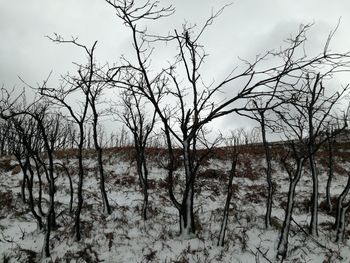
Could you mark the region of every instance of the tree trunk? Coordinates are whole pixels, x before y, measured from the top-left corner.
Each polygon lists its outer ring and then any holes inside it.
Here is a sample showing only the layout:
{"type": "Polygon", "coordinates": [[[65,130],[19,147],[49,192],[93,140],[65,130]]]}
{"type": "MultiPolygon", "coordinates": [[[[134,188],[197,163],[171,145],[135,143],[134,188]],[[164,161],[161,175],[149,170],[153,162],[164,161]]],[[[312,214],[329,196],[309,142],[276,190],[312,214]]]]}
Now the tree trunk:
{"type": "MultiPolygon", "coordinates": [[[[277,257],[281,256],[283,260],[284,259],[286,258],[288,249],[288,240],[290,228],[292,217],[294,205],[295,191],[297,185],[301,177],[302,168],[303,162],[304,159],[301,158],[297,160],[297,168],[293,176],[292,173],[294,172],[290,171],[288,172],[290,177],[290,183],[289,187],[288,196],[287,207],[285,211],[285,218],[283,224],[279,242],[278,244],[277,253],[277,257]]],[[[288,170],[287,166],[286,169],[288,170]]]]}
{"type": "Polygon", "coordinates": [[[56,192],[54,173],[54,167],[53,158],[51,150],[48,152],[49,164],[49,179],[50,177],[49,184],[49,201],[50,199],[49,206],[49,216],[51,217],[50,222],[52,228],[55,229],[56,229],[57,225],[56,221],[55,204],[55,190],[56,192]]]}
{"type": "Polygon", "coordinates": [[[182,202],[180,212],[180,234],[186,238],[187,237],[195,233],[196,229],[195,230],[194,214],[193,209],[194,187],[195,176],[190,158],[190,146],[187,140],[183,140],[183,151],[185,174],[186,185],[183,194],[182,202]]]}
{"type": "Polygon", "coordinates": [[[331,214],[333,207],[332,207],[330,190],[332,180],[333,178],[333,172],[334,168],[333,165],[334,147],[334,142],[333,138],[330,138],[330,135],[327,134],[328,144],[328,176],[326,188],[326,200],[329,211],[331,214]]]}
{"type": "Polygon", "coordinates": [[[25,192],[26,180],[27,182],[26,176],[23,171],[22,169],[23,175],[21,186],[21,198],[23,203],[26,203],[26,196],[25,192]]]}
{"type": "Polygon", "coordinates": [[[217,245],[220,246],[224,246],[224,242],[227,224],[228,220],[230,203],[233,193],[232,185],[234,176],[236,172],[237,156],[234,156],[234,160],[232,162],[229,179],[227,193],[225,205],[224,210],[223,219],[221,225],[219,237],[217,245]]]}
{"type": "Polygon", "coordinates": [[[193,186],[189,186],[189,191],[185,190],[186,193],[184,194],[183,199],[181,206],[181,209],[179,210],[180,214],[180,235],[185,239],[193,236],[194,235],[196,230],[195,227],[193,208],[194,187],[193,186]]]}
{"type": "Polygon", "coordinates": [[[348,209],[350,205],[350,201],[348,204],[341,207],[340,209],[338,223],[336,231],[336,237],[335,242],[340,243],[338,242],[343,242],[344,238],[346,221],[346,217],[345,216],[348,209]]]}
{"type": "Polygon", "coordinates": [[[106,214],[111,214],[111,210],[105,188],[105,178],[103,164],[103,154],[101,146],[99,143],[98,138],[98,133],[97,129],[98,121],[98,116],[95,107],[94,103],[92,106],[94,116],[93,127],[93,138],[95,149],[97,152],[97,157],[100,183],[100,189],[103,205],[103,212],[106,214]]]}
{"type": "Polygon", "coordinates": [[[30,174],[30,179],[27,175],[27,181],[29,196],[29,203],[31,211],[33,215],[37,222],[39,229],[42,229],[43,226],[42,219],[37,213],[35,210],[35,207],[33,195],[33,185],[34,173],[31,167],[29,156],[27,156],[26,159],[26,165],[30,174]]]}
{"type": "Polygon", "coordinates": [[[110,207],[107,195],[105,188],[105,180],[103,164],[102,155],[102,148],[100,147],[98,147],[98,163],[100,178],[100,188],[103,204],[103,212],[106,214],[111,214],[111,207],[110,207]]]}
{"type": "Polygon", "coordinates": [[[308,148],[308,156],[312,180],[313,187],[311,201],[311,217],[309,227],[309,234],[313,236],[318,236],[318,178],[318,174],[316,169],[315,156],[316,151],[315,146],[315,140],[317,133],[315,134],[314,120],[315,116],[314,107],[317,100],[317,93],[316,89],[319,79],[320,75],[317,74],[314,86],[310,93],[311,95],[310,103],[307,107],[308,129],[308,134],[309,138],[308,139],[309,141],[307,146],[308,148]]]}
{"type": "Polygon", "coordinates": [[[37,161],[36,156],[33,156],[33,161],[34,159],[36,171],[39,184],[38,201],[37,205],[38,207],[39,212],[41,216],[44,216],[44,213],[42,209],[42,183],[40,167],[38,160],[37,161]]]}
{"type": "Polygon", "coordinates": [[[173,189],[173,173],[175,169],[175,157],[172,145],[169,128],[166,124],[166,120],[162,119],[162,120],[164,124],[164,132],[165,134],[168,153],[168,162],[167,167],[168,173],[167,177],[168,181],[168,191],[170,199],[177,210],[178,210],[179,214],[180,234],[182,233],[182,219],[181,212],[182,208],[180,203],[177,200],[174,194],[173,189]]]}
{"type": "Polygon", "coordinates": [[[316,170],[316,166],[314,158],[314,154],[310,154],[309,159],[311,172],[313,184],[313,189],[311,201],[311,218],[309,228],[309,234],[313,236],[318,236],[318,175],[316,170]]]}
{"type": "Polygon", "coordinates": [[[27,174],[27,169],[24,164],[23,164],[20,156],[16,156],[17,162],[18,160],[19,165],[21,168],[23,176],[22,178],[21,185],[21,198],[23,203],[25,204],[26,202],[26,194],[25,192],[27,179],[28,175],[27,174]]]}
{"type": "Polygon", "coordinates": [[[82,190],[83,186],[83,179],[84,175],[82,155],[83,141],[83,136],[80,140],[81,142],[79,146],[78,153],[78,176],[79,174],[78,189],[77,193],[78,201],[77,208],[75,218],[75,228],[76,240],[79,241],[81,240],[81,233],[80,218],[83,202],[82,190]]]}
{"type": "Polygon", "coordinates": [[[261,113],[261,128],[263,145],[264,145],[266,164],[266,176],[268,187],[268,193],[266,203],[265,223],[265,227],[266,229],[270,228],[271,224],[272,200],[273,202],[273,185],[271,177],[272,174],[271,157],[269,146],[269,145],[266,138],[265,119],[264,115],[265,114],[261,113]]]}
{"type": "Polygon", "coordinates": [[[6,154],[5,147],[6,149],[6,138],[8,138],[8,136],[10,128],[9,123],[5,123],[5,125],[3,126],[5,126],[1,132],[1,137],[0,135],[1,140],[0,145],[0,156],[2,156],[6,154]]]}
{"type": "Polygon", "coordinates": [[[69,212],[72,213],[73,211],[72,207],[73,205],[73,196],[74,192],[73,188],[73,184],[71,176],[68,170],[68,167],[67,169],[67,175],[69,180],[70,192],[70,197],[69,208],[69,212]]]}
{"type": "Polygon", "coordinates": [[[47,215],[46,234],[44,240],[44,252],[46,257],[50,257],[50,238],[51,230],[56,228],[57,227],[56,220],[56,216],[54,207],[55,201],[54,202],[55,188],[54,182],[53,167],[53,160],[52,153],[48,151],[49,161],[49,201],[50,199],[49,205],[49,209],[47,215]]]}
{"type": "Polygon", "coordinates": [[[50,257],[50,241],[51,226],[51,222],[50,212],[48,212],[47,217],[47,224],[46,233],[44,239],[44,245],[43,250],[45,257],[50,257]]]}
{"type": "Polygon", "coordinates": [[[339,228],[341,223],[342,211],[344,201],[346,197],[350,190],[350,175],[348,175],[348,180],[346,185],[344,189],[340,195],[338,197],[336,211],[336,216],[334,225],[334,229],[337,231],[339,228]]]}
{"type": "Polygon", "coordinates": [[[140,153],[137,153],[138,157],[138,170],[140,182],[143,192],[143,201],[142,212],[142,216],[144,220],[147,220],[148,216],[147,214],[148,206],[148,173],[146,161],[144,154],[145,149],[142,147],[140,153]]]}

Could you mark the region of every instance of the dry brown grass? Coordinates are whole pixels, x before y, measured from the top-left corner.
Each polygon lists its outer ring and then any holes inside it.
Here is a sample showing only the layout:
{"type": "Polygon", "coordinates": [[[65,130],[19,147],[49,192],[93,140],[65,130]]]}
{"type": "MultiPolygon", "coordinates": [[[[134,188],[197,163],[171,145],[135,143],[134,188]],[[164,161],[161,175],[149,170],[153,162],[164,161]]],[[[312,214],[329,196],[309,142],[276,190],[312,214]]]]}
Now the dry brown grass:
{"type": "Polygon", "coordinates": [[[247,191],[244,197],[244,199],[250,203],[254,203],[256,204],[260,203],[264,200],[265,200],[267,196],[267,192],[266,187],[265,187],[261,185],[253,185],[249,186],[247,191]]]}
{"type": "Polygon", "coordinates": [[[7,191],[5,192],[0,192],[0,208],[8,211],[13,208],[13,193],[11,191],[7,191]]]}
{"type": "Polygon", "coordinates": [[[338,197],[334,196],[332,198],[331,196],[332,211],[333,212],[329,213],[329,208],[326,200],[322,200],[319,205],[319,210],[323,212],[331,215],[334,216],[336,215],[335,210],[336,210],[337,202],[337,198],[338,197]]]}
{"type": "Polygon", "coordinates": [[[20,166],[17,164],[12,164],[13,158],[9,157],[5,157],[0,159],[0,170],[7,172],[11,171],[13,173],[11,174],[16,174],[20,172],[21,170],[20,166]]]}
{"type": "Polygon", "coordinates": [[[20,166],[19,165],[15,165],[12,170],[11,173],[12,175],[20,173],[22,171],[20,166]]]}
{"type": "Polygon", "coordinates": [[[200,179],[213,179],[222,180],[227,178],[228,176],[226,172],[220,169],[206,169],[199,172],[198,173],[197,177],[200,179]]]}
{"type": "Polygon", "coordinates": [[[137,178],[135,177],[137,176],[125,175],[121,175],[114,179],[114,183],[115,185],[119,184],[117,185],[128,186],[132,186],[136,185],[137,178]]]}
{"type": "Polygon", "coordinates": [[[238,161],[238,165],[236,173],[237,177],[247,178],[251,180],[256,180],[260,178],[263,174],[261,171],[261,167],[254,167],[253,162],[254,159],[256,162],[256,159],[249,155],[244,155],[246,156],[241,155],[238,161]]]}
{"type": "MultiPolygon", "coordinates": [[[[57,159],[63,159],[67,158],[69,159],[73,158],[77,158],[78,154],[78,149],[74,148],[69,148],[71,149],[66,149],[55,151],[55,153],[54,154],[57,159]]],[[[83,155],[85,158],[89,158],[96,157],[96,151],[93,149],[83,149],[83,155]]]]}

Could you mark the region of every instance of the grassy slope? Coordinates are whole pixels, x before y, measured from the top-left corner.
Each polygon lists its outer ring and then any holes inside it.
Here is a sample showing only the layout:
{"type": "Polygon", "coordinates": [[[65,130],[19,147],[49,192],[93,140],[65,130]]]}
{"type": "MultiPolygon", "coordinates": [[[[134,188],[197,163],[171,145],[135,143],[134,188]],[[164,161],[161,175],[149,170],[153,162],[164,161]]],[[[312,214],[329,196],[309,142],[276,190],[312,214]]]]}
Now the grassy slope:
{"type": "MultiPolygon", "coordinates": [[[[106,186],[113,213],[108,216],[100,214],[102,204],[99,195],[96,166],[91,150],[86,152],[85,168],[87,173],[84,188],[85,201],[82,214],[83,240],[77,244],[73,238],[73,215],[68,213],[69,191],[68,180],[62,172],[56,179],[57,191],[57,209],[59,228],[52,234],[52,258],[54,262],[99,262],[194,262],[266,262],[275,260],[278,237],[284,214],[283,208],[286,203],[286,193],[288,189],[288,177],[277,161],[283,150],[274,147],[273,179],[277,186],[273,205],[273,229],[266,231],[264,227],[264,220],[266,189],[263,167],[264,161],[260,146],[242,147],[237,176],[234,180],[234,189],[225,246],[221,248],[216,246],[225,198],[227,171],[230,166],[227,156],[227,149],[217,149],[212,157],[207,160],[198,177],[195,205],[198,232],[196,238],[182,241],[178,236],[178,216],[169,199],[167,192],[166,171],[163,167],[165,150],[149,149],[150,185],[150,219],[145,223],[141,218],[142,197],[134,167],[132,150],[128,148],[124,149],[107,149],[105,159],[105,167],[107,171],[106,186]]],[[[19,194],[21,174],[15,162],[8,157],[3,157],[0,162],[0,260],[9,258],[11,262],[38,262],[43,240],[43,233],[36,230],[36,224],[27,206],[21,203],[19,194]]],[[[300,227],[306,229],[310,216],[308,203],[311,195],[311,177],[306,170],[299,185],[294,217],[299,226],[294,223],[291,231],[288,261],[294,262],[350,262],[350,248],[344,244],[339,246],[333,243],[334,233],[329,230],[334,218],[325,212],[321,203],[319,244],[304,234],[300,227]]],[[[337,159],[337,171],[332,187],[332,195],[340,194],[346,181],[345,172],[349,170],[348,153],[339,153],[337,159]]],[[[74,157],[74,150],[57,152],[57,161],[66,162],[73,174],[76,170],[76,161],[74,157]]],[[[324,191],[326,182],[326,163],[322,154],[319,158],[320,184],[320,202],[325,199],[324,191]]],[[[178,168],[176,182],[181,185],[181,167],[178,168]]],[[[77,175],[73,175],[73,180],[77,183],[77,175]]],[[[46,193],[44,197],[48,200],[46,193]]]]}

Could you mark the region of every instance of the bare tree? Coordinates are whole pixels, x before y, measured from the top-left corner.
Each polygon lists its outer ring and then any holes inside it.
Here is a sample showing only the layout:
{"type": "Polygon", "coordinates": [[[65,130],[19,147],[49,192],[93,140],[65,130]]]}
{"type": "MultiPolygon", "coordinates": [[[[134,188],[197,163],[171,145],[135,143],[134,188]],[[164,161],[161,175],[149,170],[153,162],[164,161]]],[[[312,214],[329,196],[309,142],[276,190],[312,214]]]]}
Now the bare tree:
{"type": "Polygon", "coordinates": [[[336,231],[336,237],[335,241],[338,242],[342,242],[344,237],[346,221],[345,215],[350,206],[350,202],[345,200],[350,190],[350,175],[348,172],[348,180],[346,185],[344,189],[340,195],[339,195],[337,200],[336,215],[334,226],[334,227],[336,231]]]}
{"type": "Polygon", "coordinates": [[[148,171],[145,151],[148,143],[148,139],[153,129],[155,123],[156,117],[156,112],[146,113],[146,104],[142,101],[143,97],[132,90],[125,90],[122,95],[122,106],[125,108],[121,115],[121,119],[128,128],[133,136],[134,141],[134,145],[136,153],[136,166],[140,184],[143,191],[144,196],[142,210],[142,216],[144,220],[147,220],[148,198],[148,171]],[[151,117],[147,117],[148,114],[151,117]]]}
{"type": "MultiPolygon", "coordinates": [[[[128,75],[125,85],[133,88],[151,102],[163,124],[163,128],[167,138],[170,160],[173,154],[170,149],[173,144],[172,140],[181,147],[183,158],[184,176],[185,186],[181,194],[181,201],[176,199],[171,186],[169,191],[172,202],[179,212],[180,222],[180,233],[185,235],[195,233],[195,227],[193,213],[193,206],[194,188],[197,170],[201,163],[201,159],[196,154],[196,150],[201,140],[200,136],[208,123],[223,116],[247,109],[243,102],[247,99],[262,95],[260,87],[274,87],[278,81],[285,83],[295,81],[305,68],[321,67],[325,63],[331,65],[345,56],[328,52],[328,41],[323,53],[309,59],[302,51],[306,38],[305,34],[310,25],[302,26],[296,36],[288,40],[289,46],[279,51],[272,51],[263,56],[259,57],[252,63],[247,62],[245,70],[237,74],[235,70],[223,80],[215,84],[206,85],[201,76],[202,72],[201,68],[205,61],[206,54],[200,42],[200,38],[208,26],[212,24],[214,19],[221,14],[224,8],[212,14],[202,27],[198,29],[184,25],[180,34],[177,30],[165,37],[159,36],[150,36],[145,29],[139,27],[140,21],[155,20],[169,16],[174,12],[172,6],[161,8],[158,2],[148,1],[143,5],[137,6],[134,1],[120,0],[113,1],[106,0],[114,9],[117,15],[131,31],[136,60],[136,64],[124,58],[124,68],[128,75]],[[158,74],[151,70],[152,43],[163,41],[176,44],[178,53],[174,63],[166,66],[158,74]],[[226,100],[218,100],[216,96],[228,86],[235,84],[242,88],[230,92],[226,100]],[[271,57],[280,58],[275,66],[261,70],[256,66],[271,57]],[[135,80],[130,84],[132,77],[143,80],[135,80]],[[161,101],[158,100],[158,95],[162,97],[161,101]],[[185,73],[183,78],[181,72],[185,73]]],[[[168,172],[170,185],[172,173],[168,172]]]]}
{"type": "MultiPolygon", "coordinates": [[[[1,117],[5,119],[14,119],[20,117],[29,117],[32,125],[36,125],[29,129],[36,130],[43,143],[48,162],[48,169],[46,170],[46,165],[43,161],[42,163],[47,173],[47,178],[49,185],[49,204],[46,223],[46,230],[43,249],[44,254],[47,258],[50,254],[50,236],[51,230],[57,227],[56,221],[55,204],[55,193],[54,160],[54,156],[53,156],[58,136],[59,126],[59,119],[51,118],[49,110],[49,102],[42,98],[36,99],[27,106],[24,92],[20,95],[12,100],[10,94],[1,101],[0,112],[1,117]],[[22,99],[23,103],[17,105],[18,99],[22,99]]],[[[30,156],[35,159],[38,155],[38,151],[31,146],[30,140],[25,137],[21,137],[24,139],[22,143],[26,148],[25,161],[23,168],[25,172],[29,171],[31,178],[26,177],[28,184],[29,190],[32,191],[34,173],[30,161],[30,156]]],[[[40,224],[40,218],[35,212],[33,204],[31,205],[33,214],[40,224]]],[[[17,128],[23,132],[28,128],[17,125],[17,128]]],[[[32,204],[33,199],[32,194],[30,193],[30,200],[32,204]]],[[[37,157],[36,160],[40,160],[37,157]]]]}
{"type": "Polygon", "coordinates": [[[35,142],[40,136],[36,131],[35,121],[33,123],[33,118],[23,115],[21,116],[2,116],[6,119],[13,124],[13,130],[11,138],[12,140],[11,145],[12,145],[11,149],[19,164],[21,168],[23,176],[21,187],[21,195],[24,202],[26,201],[25,194],[25,186],[27,186],[29,199],[28,204],[33,215],[37,222],[39,230],[43,228],[43,224],[41,216],[36,212],[35,207],[33,193],[33,184],[34,174],[30,158],[32,155],[33,147],[35,147],[35,142]]]}
{"type": "Polygon", "coordinates": [[[22,161],[26,154],[26,149],[25,145],[21,142],[21,138],[19,134],[14,126],[12,130],[9,135],[9,148],[10,152],[14,155],[22,171],[22,175],[23,175],[21,183],[21,199],[23,203],[27,203],[26,192],[26,186],[28,181],[27,178],[28,177],[27,170],[22,161]]]}
{"type": "Polygon", "coordinates": [[[342,133],[347,127],[347,123],[346,116],[349,116],[349,105],[346,114],[341,118],[335,116],[326,124],[325,131],[323,131],[323,136],[325,136],[327,145],[326,146],[327,152],[327,156],[328,174],[326,188],[326,203],[330,214],[333,210],[333,205],[331,201],[331,184],[333,179],[334,171],[334,159],[336,148],[336,142],[338,135],[342,133]]]}
{"type": "MultiPolygon", "coordinates": [[[[276,110],[278,118],[278,122],[281,126],[280,128],[286,136],[285,147],[286,145],[287,154],[280,159],[288,175],[289,181],[289,186],[287,198],[287,205],[285,210],[285,214],[278,245],[277,252],[277,257],[282,257],[282,259],[286,258],[288,249],[288,245],[289,233],[292,220],[296,192],[295,194],[296,187],[299,182],[302,175],[303,166],[307,160],[308,155],[303,144],[306,131],[306,126],[305,119],[297,112],[291,110],[290,104],[281,104],[283,111],[274,109],[276,110]]],[[[301,93],[293,93],[293,98],[297,101],[300,99],[301,93]]]]}
{"type": "Polygon", "coordinates": [[[9,153],[8,150],[9,141],[8,140],[10,136],[10,132],[11,126],[9,122],[5,120],[1,119],[0,120],[0,157],[9,153]]]}
{"type": "Polygon", "coordinates": [[[270,128],[268,117],[268,112],[277,107],[279,103],[275,99],[276,92],[279,87],[279,81],[277,81],[271,92],[267,97],[263,97],[251,100],[248,104],[251,110],[250,114],[246,114],[245,112],[237,112],[241,115],[245,116],[254,120],[258,122],[260,126],[261,134],[262,141],[265,153],[266,166],[265,171],[266,172],[267,190],[268,192],[266,202],[265,227],[268,228],[271,226],[271,217],[273,198],[273,191],[274,193],[272,178],[272,168],[270,147],[269,143],[267,139],[267,129],[270,128]]]}
{"type": "Polygon", "coordinates": [[[217,245],[220,246],[224,246],[225,235],[228,221],[229,212],[230,204],[233,194],[233,178],[235,177],[236,173],[236,169],[239,153],[237,149],[239,147],[237,147],[239,139],[233,134],[232,133],[232,138],[230,138],[228,145],[229,157],[231,160],[231,168],[229,174],[229,178],[225,204],[224,209],[223,217],[220,229],[219,237],[217,245]]]}
{"type": "Polygon", "coordinates": [[[303,149],[299,147],[292,141],[290,144],[292,151],[291,155],[289,150],[288,154],[284,157],[281,160],[288,174],[290,183],[289,185],[287,205],[285,212],[285,216],[278,245],[277,252],[277,257],[281,256],[283,259],[286,258],[288,249],[288,240],[289,234],[292,218],[294,205],[295,191],[297,185],[300,180],[302,174],[302,170],[306,160],[307,160],[307,154],[303,150],[303,149]],[[293,164],[286,162],[290,154],[293,160],[293,164]]]}
{"type": "Polygon", "coordinates": [[[94,64],[94,53],[97,42],[93,44],[91,49],[78,43],[75,39],[65,41],[60,35],[55,35],[55,38],[51,38],[52,41],[59,43],[69,43],[77,46],[83,49],[88,55],[88,61],[87,65],[78,65],[77,76],[72,76],[68,74],[63,77],[63,81],[59,88],[49,88],[46,81],[42,86],[39,87],[40,94],[49,99],[54,103],[64,108],[73,121],[77,126],[79,135],[77,139],[78,153],[78,173],[79,177],[77,197],[78,197],[78,203],[75,215],[75,232],[76,238],[79,242],[81,238],[81,222],[80,218],[83,202],[83,183],[84,179],[83,156],[83,151],[85,139],[85,131],[84,126],[88,117],[89,99],[89,95],[93,85],[94,69],[93,62],[94,64]],[[73,105],[69,101],[69,96],[82,96],[82,99],[79,105],[73,105]],[[80,107],[80,110],[75,109],[76,106],[80,107]]]}
{"type": "MultiPolygon", "coordinates": [[[[94,75],[92,80],[93,84],[87,91],[88,102],[92,112],[92,127],[93,131],[92,135],[93,139],[94,147],[97,153],[97,159],[99,175],[99,181],[100,189],[103,205],[103,212],[107,214],[111,214],[111,209],[105,188],[105,174],[103,164],[103,158],[102,139],[103,133],[101,129],[99,132],[99,120],[101,114],[98,109],[98,104],[101,103],[101,98],[106,87],[107,83],[103,81],[104,77],[104,74],[101,69],[95,68],[93,53],[93,48],[90,54],[88,51],[89,62],[89,66],[93,68],[87,70],[92,71],[94,75]]],[[[86,82],[85,85],[89,85],[86,82]]],[[[89,132],[87,136],[90,136],[89,132]]]]}
{"type": "MultiPolygon", "coordinates": [[[[35,151],[37,151],[37,145],[41,139],[40,132],[36,130],[36,124],[35,119],[27,116],[22,116],[24,117],[19,123],[17,118],[13,118],[14,125],[21,141],[16,143],[22,144],[25,149],[23,159],[22,161],[19,156],[17,158],[19,163],[25,176],[24,177],[27,182],[28,191],[29,195],[29,203],[31,211],[34,217],[37,221],[39,229],[43,229],[43,224],[41,216],[36,212],[35,207],[33,191],[34,177],[34,173],[33,168],[31,162],[31,158],[34,159],[35,157],[33,153],[35,151]],[[29,172],[29,176],[27,175],[29,172]]],[[[41,206],[41,200],[40,197],[38,203],[39,213],[42,213],[41,206]]],[[[39,191],[39,196],[41,194],[39,191]]]]}
{"type": "Polygon", "coordinates": [[[281,103],[278,109],[275,109],[282,129],[286,133],[287,142],[292,150],[292,155],[294,162],[294,170],[287,162],[287,155],[282,161],[289,176],[290,182],[287,206],[285,213],[285,218],[278,247],[278,256],[286,257],[288,242],[288,236],[293,210],[295,193],[295,189],[302,175],[302,167],[308,159],[311,173],[313,180],[313,192],[311,206],[311,220],[308,232],[312,235],[317,235],[318,197],[318,177],[316,172],[315,155],[318,150],[326,141],[327,137],[321,135],[330,118],[332,117],[332,111],[337,102],[341,99],[342,94],[346,91],[347,87],[345,87],[340,91],[326,96],[325,88],[321,80],[333,70],[336,72],[338,65],[334,64],[332,68],[324,76],[317,72],[311,78],[311,73],[307,72],[298,79],[297,85],[292,85],[290,89],[285,89],[283,93],[284,104],[281,103]],[[313,195],[316,191],[316,196],[313,195]]]}
{"type": "MultiPolygon", "coordinates": [[[[60,162],[56,162],[55,165],[62,168],[66,174],[69,180],[70,195],[69,208],[69,212],[72,213],[73,211],[73,198],[74,194],[73,183],[71,175],[71,171],[69,169],[66,164],[60,162]]],[[[68,163],[68,157],[65,158],[67,158],[66,162],[68,163]]]]}
{"type": "Polygon", "coordinates": [[[333,108],[335,104],[340,101],[341,96],[348,90],[348,85],[341,90],[329,95],[325,94],[325,88],[322,82],[322,80],[326,75],[321,76],[319,72],[312,80],[309,74],[306,77],[306,85],[299,92],[304,94],[300,101],[294,103],[298,104],[297,109],[303,116],[307,122],[308,137],[305,138],[307,142],[308,156],[311,174],[312,175],[313,187],[311,202],[311,218],[309,228],[309,233],[312,235],[318,235],[318,201],[319,189],[318,176],[315,159],[315,154],[320,146],[320,142],[324,142],[326,138],[319,138],[322,133],[333,108]]]}
{"type": "Polygon", "coordinates": [[[333,126],[329,123],[326,128],[325,134],[327,139],[328,168],[328,174],[326,188],[326,202],[330,213],[332,212],[333,208],[331,200],[331,195],[330,190],[334,172],[334,155],[336,139],[334,135],[335,130],[333,126]]]}

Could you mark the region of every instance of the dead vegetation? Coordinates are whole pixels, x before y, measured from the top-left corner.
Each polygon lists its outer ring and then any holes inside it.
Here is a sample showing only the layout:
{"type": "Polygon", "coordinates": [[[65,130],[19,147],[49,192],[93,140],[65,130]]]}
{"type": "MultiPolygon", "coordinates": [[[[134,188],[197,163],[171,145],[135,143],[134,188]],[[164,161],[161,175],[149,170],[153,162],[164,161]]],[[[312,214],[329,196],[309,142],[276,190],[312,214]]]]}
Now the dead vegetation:
{"type": "MultiPolygon", "coordinates": [[[[170,201],[167,193],[168,189],[168,181],[166,176],[154,178],[151,173],[149,185],[151,199],[148,211],[150,221],[145,225],[138,216],[141,210],[141,194],[138,179],[133,169],[129,169],[131,160],[126,158],[129,154],[124,155],[125,148],[119,151],[113,149],[106,156],[111,162],[106,180],[111,198],[111,205],[114,212],[110,217],[100,215],[98,208],[99,199],[97,195],[93,184],[83,191],[88,201],[83,206],[82,234],[85,239],[90,240],[84,247],[67,249],[64,255],[55,255],[55,262],[64,262],[81,259],[87,262],[99,262],[106,261],[102,255],[104,249],[111,253],[115,253],[119,246],[129,250],[136,243],[143,249],[138,262],[162,262],[165,253],[173,253],[171,240],[177,237],[178,230],[174,222],[177,217],[176,211],[171,210],[170,201]],[[116,161],[121,162],[126,167],[124,173],[112,169],[116,161]],[[126,204],[118,202],[120,197],[130,201],[126,204]],[[144,245],[140,240],[146,240],[150,244],[144,245]],[[97,225],[105,226],[100,229],[97,225]],[[140,242],[135,234],[139,235],[140,242]]],[[[230,216],[227,237],[227,244],[222,251],[212,254],[213,246],[208,248],[200,243],[206,240],[217,240],[219,233],[218,227],[222,214],[221,206],[223,202],[228,178],[228,172],[225,165],[225,160],[221,161],[222,166],[211,167],[209,162],[198,173],[198,180],[196,184],[196,197],[198,205],[196,208],[197,236],[200,245],[182,245],[180,250],[168,262],[218,262],[222,260],[227,260],[229,254],[239,251],[243,253],[259,253],[256,247],[266,252],[268,237],[264,236],[262,213],[266,196],[262,163],[257,156],[261,154],[256,150],[253,155],[246,153],[240,159],[239,170],[232,186],[233,190],[233,196],[229,212],[230,216]],[[252,234],[258,230],[259,237],[266,241],[260,241],[260,245],[252,246],[252,234]]],[[[52,240],[53,246],[65,244],[71,239],[72,225],[72,216],[68,211],[66,203],[60,202],[58,206],[58,228],[53,234],[52,240]]],[[[2,219],[6,214],[12,213],[12,217],[28,218],[28,209],[20,205],[15,209],[16,195],[13,191],[0,191],[0,202],[2,219]]],[[[280,189],[286,176],[276,165],[275,172],[279,171],[275,178],[276,200],[275,205],[276,209],[286,209],[285,193],[280,189]],[[282,201],[277,203],[279,197],[283,197],[282,201]]],[[[303,188],[296,203],[296,215],[304,215],[309,213],[309,193],[303,188]]],[[[292,259],[298,259],[298,247],[303,246],[300,231],[294,224],[292,234],[293,245],[290,253],[292,259]]],[[[37,251],[32,254],[18,250],[7,257],[16,258],[29,262],[36,262],[38,256],[37,251]]],[[[282,218],[274,215],[271,222],[274,235],[282,228],[282,218]]],[[[332,228],[331,220],[319,222],[321,231],[327,232],[332,228]]],[[[58,194],[67,192],[67,183],[62,177],[57,189],[58,194]]],[[[329,214],[325,202],[320,202],[320,213],[325,216],[333,217],[335,213],[329,214]]],[[[85,171],[89,171],[88,181],[95,180],[93,168],[89,166],[85,171]]],[[[74,170],[74,162],[70,159],[69,167],[72,177],[76,179],[76,174],[74,170]]],[[[180,184],[180,176],[174,176],[175,184],[180,184]]],[[[160,157],[154,150],[155,156],[150,158],[158,161],[160,157]]],[[[272,252],[267,252],[266,256],[271,259],[272,252]]],[[[335,207],[336,200],[334,196],[332,202],[335,207]]],[[[344,235],[349,236],[349,229],[344,235]]],[[[13,172],[9,168],[8,173],[13,172]]]]}

